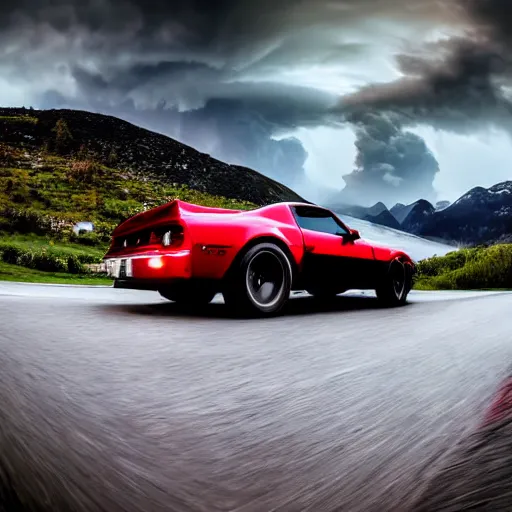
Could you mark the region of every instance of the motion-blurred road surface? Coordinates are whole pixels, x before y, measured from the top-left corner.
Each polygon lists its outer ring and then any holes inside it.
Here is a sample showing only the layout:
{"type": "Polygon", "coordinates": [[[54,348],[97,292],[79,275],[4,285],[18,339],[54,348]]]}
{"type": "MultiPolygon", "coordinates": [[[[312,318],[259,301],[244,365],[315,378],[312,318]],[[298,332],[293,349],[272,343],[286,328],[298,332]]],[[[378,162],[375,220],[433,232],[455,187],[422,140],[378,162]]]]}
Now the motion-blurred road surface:
{"type": "Polygon", "coordinates": [[[379,309],[373,294],[348,293],[327,306],[304,294],[292,299],[283,316],[271,319],[242,320],[229,317],[220,297],[202,311],[187,313],[155,293],[103,288],[86,288],[0,283],[0,497],[20,506],[19,500],[36,510],[109,511],[232,511],[241,512],[292,511],[348,511],[375,512],[411,510],[450,455],[448,451],[477,428],[501,380],[509,375],[512,358],[512,293],[412,292],[408,306],[396,309],[379,309]]]}

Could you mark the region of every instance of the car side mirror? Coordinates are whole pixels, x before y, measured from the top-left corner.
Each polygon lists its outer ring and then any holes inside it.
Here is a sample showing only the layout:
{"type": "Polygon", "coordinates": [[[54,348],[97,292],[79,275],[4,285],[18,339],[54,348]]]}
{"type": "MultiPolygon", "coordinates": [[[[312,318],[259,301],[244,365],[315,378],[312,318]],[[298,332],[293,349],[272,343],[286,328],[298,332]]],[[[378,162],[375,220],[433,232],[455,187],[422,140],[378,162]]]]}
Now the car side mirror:
{"type": "Polygon", "coordinates": [[[355,229],[350,229],[351,237],[352,240],[357,240],[361,238],[359,231],[355,229]]]}
{"type": "Polygon", "coordinates": [[[345,243],[352,242],[361,238],[360,235],[359,231],[354,229],[349,229],[349,233],[344,235],[343,238],[343,243],[345,243]]]}

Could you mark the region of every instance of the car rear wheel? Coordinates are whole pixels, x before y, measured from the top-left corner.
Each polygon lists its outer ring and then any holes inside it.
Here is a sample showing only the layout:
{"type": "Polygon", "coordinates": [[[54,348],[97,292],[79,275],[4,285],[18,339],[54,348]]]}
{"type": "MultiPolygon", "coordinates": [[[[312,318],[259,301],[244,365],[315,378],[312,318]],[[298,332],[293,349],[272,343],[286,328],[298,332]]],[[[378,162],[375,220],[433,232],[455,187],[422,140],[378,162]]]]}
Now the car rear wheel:
{"type": "Polygon", "coordinates": [[[398,259],[394,259],[389,265],[387,274],[384,277],[381,284],[376,289],[377,298],[385,305],[391,307],[400,306],[406,303],[408,294],[410,290],[410,274],[404,262],[398,259]]]}
{"type": "Polygon", "coordinates": [[[160,295],[166,299],[185,306],[202,306],[210,303],[216,294],[216,291],[208,287],[190,286],[175,286],[171,287],[167,287],[159,290],[160,295]]]}
{"type": "Polygon", "coordinates": [[[274,315],[281,311],[288,300],[290,295],[292,280],[292,270],[290,262],[287,256],[277,245],[270,243],[261,243],[246,251],[243,255],[234,265],[228,274],[223,292],[225,303],[231,309],[240,313],[254,315],[274,315]]]}

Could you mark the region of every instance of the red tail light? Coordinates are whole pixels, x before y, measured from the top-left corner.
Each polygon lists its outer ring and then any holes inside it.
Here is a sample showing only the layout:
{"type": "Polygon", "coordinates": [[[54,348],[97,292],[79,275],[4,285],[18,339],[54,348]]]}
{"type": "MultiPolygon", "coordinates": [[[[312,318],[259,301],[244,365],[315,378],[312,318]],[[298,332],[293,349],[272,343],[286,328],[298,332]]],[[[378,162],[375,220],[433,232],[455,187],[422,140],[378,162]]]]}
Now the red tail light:
{"type": "Polygon", "coordinates": [[[154,228],[148,228],[128,235],[113,237],[110,249],[114,251],[154,245],[161,245],[165,247],[174,248],[181,246],[184,241],[184,227],[179,224],[173,224],[154,228]]]}
{"type": "Polygon", "coordinates": [[[183,243],[184,239],[184,231],[183,226],[177,224],[159,228],[155,234],[159,240],[159,243],[165,247],[179,247],[183,243]]]}

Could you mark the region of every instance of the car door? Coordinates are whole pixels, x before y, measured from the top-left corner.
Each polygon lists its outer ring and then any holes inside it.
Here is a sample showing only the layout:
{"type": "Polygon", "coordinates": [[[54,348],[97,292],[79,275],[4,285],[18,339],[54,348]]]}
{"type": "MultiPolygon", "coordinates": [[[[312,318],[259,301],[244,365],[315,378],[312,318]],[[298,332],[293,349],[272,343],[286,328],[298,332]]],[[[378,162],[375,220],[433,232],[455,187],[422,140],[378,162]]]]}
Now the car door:
{"type": "Polygon", "coordinates": [[[313,206],[297,206],[293,208],[295,217],[303,235],[305,247],[305,254],[303,262],[303,272],[306,281],[318,284],[325,282],[341,288],[348,287],[353,288],[363,284],[370,268],[375,260],[371,245],[360,239],[356,240],[351,240],[349,228],[329,210],[313,206]]]}

